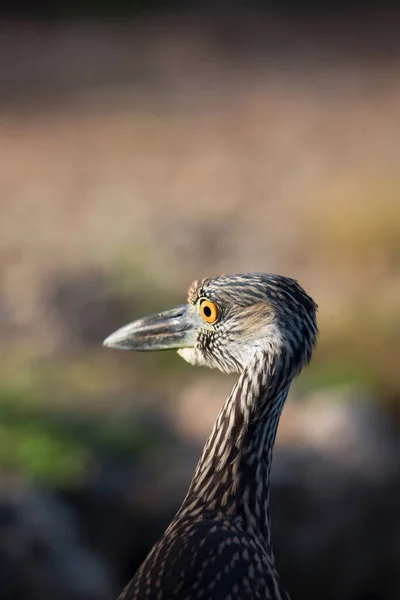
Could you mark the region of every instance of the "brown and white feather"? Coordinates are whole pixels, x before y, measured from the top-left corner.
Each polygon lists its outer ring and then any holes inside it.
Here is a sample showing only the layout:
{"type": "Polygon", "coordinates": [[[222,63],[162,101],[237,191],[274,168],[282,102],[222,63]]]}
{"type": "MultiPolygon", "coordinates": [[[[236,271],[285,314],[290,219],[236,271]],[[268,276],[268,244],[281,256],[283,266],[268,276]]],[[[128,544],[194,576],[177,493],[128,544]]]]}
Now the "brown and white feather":
{"type": "Polygon", "coordinates": [[[279,420],[292,380],[310,359],[317,335],[316,304],[293,279],[275,275],[254,273],[219,277],[194,282],[189,289],[188,302],[195,306],[202,297],[218,304],[221,316],[214,328],[199,330],[195,347],[179,350],[180,354],[189,362],[216,367],[228,372],[237,371],[240,376],[218,416],[203,451],[187,494],[180,509],[164,534],[154,547],[122,594],[119,600],[185,600],[259,599],[282,600],[289,598],[282,588],[276,571],[272,547],[269,509],[270,472],[273,448],[279,420]]]}

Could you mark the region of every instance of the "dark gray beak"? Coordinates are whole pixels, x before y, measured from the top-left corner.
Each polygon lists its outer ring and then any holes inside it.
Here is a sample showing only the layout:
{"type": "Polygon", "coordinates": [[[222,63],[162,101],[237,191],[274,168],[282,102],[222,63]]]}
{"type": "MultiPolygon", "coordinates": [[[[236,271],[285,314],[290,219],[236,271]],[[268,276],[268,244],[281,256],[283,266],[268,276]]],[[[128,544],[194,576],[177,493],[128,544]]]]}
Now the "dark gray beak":
{"type": "Polygon", "coordinates": [[[173,309],[139,319],[119,329],[104,340],[103,344],[108,347],[120,349],[145,351],[175,349],[193,347],[195,343],[197,330],[196,315],[193,305],[186,304],[173,309]]]}

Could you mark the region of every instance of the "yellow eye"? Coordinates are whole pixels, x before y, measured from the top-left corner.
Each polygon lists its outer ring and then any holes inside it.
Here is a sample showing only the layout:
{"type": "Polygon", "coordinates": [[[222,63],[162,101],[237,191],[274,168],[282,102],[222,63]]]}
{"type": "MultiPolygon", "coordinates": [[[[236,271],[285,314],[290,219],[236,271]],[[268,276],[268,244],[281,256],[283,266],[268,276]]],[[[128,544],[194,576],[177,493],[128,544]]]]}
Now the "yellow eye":
{"type": "Polygon", "coordinates": [[[200,302],[200,312],[202,316],[206,322],[212,324],[216,322],[218,318],[219,314],[219,310],[218,306],[214,303],[206,299],[202,299],[200,302]]]}

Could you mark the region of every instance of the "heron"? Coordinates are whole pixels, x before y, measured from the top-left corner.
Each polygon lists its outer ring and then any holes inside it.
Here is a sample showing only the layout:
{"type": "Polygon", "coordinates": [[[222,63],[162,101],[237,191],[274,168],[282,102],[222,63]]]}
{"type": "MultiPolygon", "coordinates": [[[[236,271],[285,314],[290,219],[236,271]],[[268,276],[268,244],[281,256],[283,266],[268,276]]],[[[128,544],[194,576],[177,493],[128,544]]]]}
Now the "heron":
{"type": "Polygon", "coordinates": [[[195,281],[189,288],[187,301],[184,305],[136,320],[111,334],[104,342],[107,347],[144,351],[175,349],[182,358],[192,364],[217,368],[226,373],[239,373],[239,377],[218,416],[201,455],[184,501],[170,524],[121,594],[119,600],[161,600],[174,599],[233,600],[258,599],[287,600],[289,596],[282,585],[277,573],[271,539],[270,512],[269,506],[272,453],[280,417],[292,380],[310,360],[318,334],[316,319],[317,305],[296,280],[285,276],[262,273],[248,273],[213,277],[195,281]]]}

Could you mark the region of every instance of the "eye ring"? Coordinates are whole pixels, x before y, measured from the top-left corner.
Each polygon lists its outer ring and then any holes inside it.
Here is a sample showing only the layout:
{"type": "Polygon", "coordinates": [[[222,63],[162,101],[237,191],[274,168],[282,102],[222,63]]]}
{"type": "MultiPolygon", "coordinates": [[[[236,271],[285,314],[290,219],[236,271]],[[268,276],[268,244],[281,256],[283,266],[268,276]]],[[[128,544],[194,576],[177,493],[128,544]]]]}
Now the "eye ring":
{"type": "Polygon", "coordinates": [[[203,318],[206,322],[210,324],[214,324],[217,320],[219,316],[219,309],[218,305],[211,301],[205,298],[200,300],[200,313],[203,318]]]}

